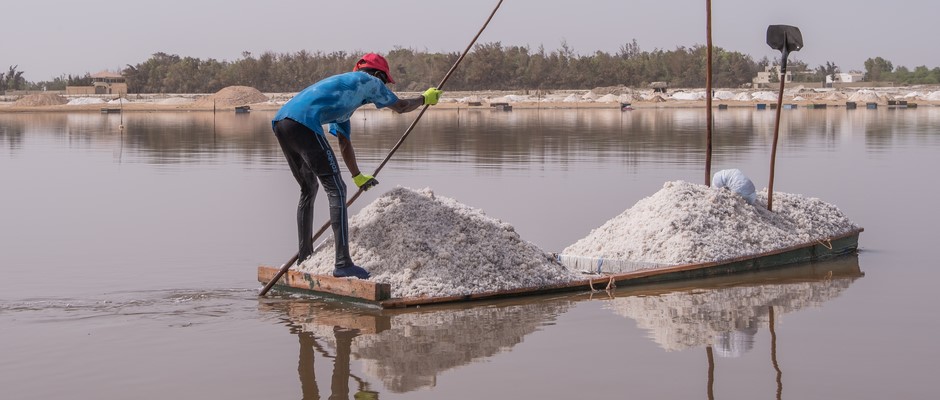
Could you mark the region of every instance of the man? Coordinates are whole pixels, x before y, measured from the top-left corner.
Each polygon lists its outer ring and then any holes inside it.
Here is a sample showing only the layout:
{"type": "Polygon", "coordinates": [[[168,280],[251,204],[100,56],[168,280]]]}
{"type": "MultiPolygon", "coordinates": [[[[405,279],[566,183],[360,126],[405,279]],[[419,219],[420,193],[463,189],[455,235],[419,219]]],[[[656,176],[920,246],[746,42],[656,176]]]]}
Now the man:
{"type": "Polygon", "coordinates": [[[442,92],[432,87],[418,97],[402,100],[386,87],[386,83],[394,83],[386,60],[380,55],[370,53],[363,56],[356,64],[353,71],[325,78],[301,91],[281,108],[272,121],[273,129],[292,172],[301,187],[301,194],[297,212],[299,242],[298,265],[312,255],[313,204],[320,182],[326,190],[330,206],[330,218],[335,244],[335,266],[333,276],[367,279],[370,275],[366,270],[354,264],[350,256],[348,246],[348,222],[346,204],[346,189],[334,154],[321,125],[330,124],[329,132],[337,137],[343,160],[358,187],[366,190],[379,183],[375,178],[360,171],[351,142],[350,117],[359,106],[372,103],[378,108],[389,108],[399,113],[411,112],[422,105],[436,105],[442,92]]]}

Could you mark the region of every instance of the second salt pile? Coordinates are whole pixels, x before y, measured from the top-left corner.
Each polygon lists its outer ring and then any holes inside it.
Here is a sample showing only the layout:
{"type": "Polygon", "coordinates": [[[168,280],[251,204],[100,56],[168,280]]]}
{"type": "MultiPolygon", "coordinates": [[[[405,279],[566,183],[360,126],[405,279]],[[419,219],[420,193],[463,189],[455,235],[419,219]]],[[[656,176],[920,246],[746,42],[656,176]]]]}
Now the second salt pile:
{"type": "Polygon", "coordinates": [[[730,191],[681,181],[666,182],[664,187],[653,195],[641,200],[618,216],[592,231],[589,235],[563,250],[564,256],[626,260],[642,263],[673,265],[716,261],[761,253],[819,240],[824,240],[859,228],[836,207],[819,199],[775,191],[773,212],[766,209],[766,190],[759,194],[754,206],[748,205],[742,197],[730,191]]]}
{"type": "MultiPolygon", "coordinates": [[[[373,281],[390,284],[394,298],[452,296],[548,285],[584,278],[570,271],[551,256],[533,244],[523,240],[511,225],[485,215],[482,211],[442,196],[437,196],[429,189],[415,190],[399,187],[384,194],[349,219],[350,250],[353,260],[371,273],[373,281]]],[[[317,250],[302,266],[305,271],[318,274],[331,274],[334,262],[334,248],[330,239],[327,245],[317,250]]]]}

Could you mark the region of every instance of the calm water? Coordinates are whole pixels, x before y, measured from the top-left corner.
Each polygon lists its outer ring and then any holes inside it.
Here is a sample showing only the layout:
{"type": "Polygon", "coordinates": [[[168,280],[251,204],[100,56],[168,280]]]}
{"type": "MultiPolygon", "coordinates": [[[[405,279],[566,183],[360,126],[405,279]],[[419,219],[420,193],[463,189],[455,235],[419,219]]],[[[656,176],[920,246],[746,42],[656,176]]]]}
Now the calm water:
{"type": "MultiPolygon", "coordinates": [[[[385,312],[356,309],[340,304],[284,296],[257,299],[256,266],[281,264],[295,251],[294,218],[298,190],[270,131],[268,112],[245,115],[201,113],[57,114],[0,114],[0,392],[4,399],[373,398],[724,398],[863,399],[934,398],[940,328],[933,283],[940,277],[933,248],[938,224],[936,174],[940,169],[940,107],[901,110],[784,110],[775,189],[817,197],[837,205],[863,228],[859,255],[760,274],[599,292],[385,312]]],[[[549,251],[559,251],[673,179],[704,183],[703,110],[571,110],[509,112],[437,110],[428,113],[379,177],[382,185],[358,199],[354,213],[393,186],[428,187],[514,225],[521,236],[549,251]]],[[[716,112],[714,169],[741,168],[761,188],[766,186],[774,115],[771,111],[732,110],[716,112]]],[[[373,170],[416,116],[366,110],[353,117],[354,141],[363,171],[373,170]]],[[[316,218],[327,219],[325,195],[319,195],[316,218]]]]}

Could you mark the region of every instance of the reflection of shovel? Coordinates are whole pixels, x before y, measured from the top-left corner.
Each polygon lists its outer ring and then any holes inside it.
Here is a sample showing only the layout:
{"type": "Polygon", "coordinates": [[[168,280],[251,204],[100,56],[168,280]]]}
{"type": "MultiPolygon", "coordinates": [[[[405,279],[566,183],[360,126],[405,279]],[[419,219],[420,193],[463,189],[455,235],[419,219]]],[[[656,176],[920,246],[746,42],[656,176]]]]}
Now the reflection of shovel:
{"type": "Polygon", "coordinates": [[[780,76],[780,85],[776,110],[776,117],[772,149],[770,171],[770,176],[768,188],[768,200],[767,204],[768,210],[772,210],[774,171],[776,153],[778,138],[783,95],[786,79],[786,74],[787,58],[790,52],[795,51],[799,51],[803,46],[803,41],[801,32],[797,27],[786,25],[770,25],[767,30],[766,37],[767,44],[773,49],[781,51],[782,54],[780,76]]]}

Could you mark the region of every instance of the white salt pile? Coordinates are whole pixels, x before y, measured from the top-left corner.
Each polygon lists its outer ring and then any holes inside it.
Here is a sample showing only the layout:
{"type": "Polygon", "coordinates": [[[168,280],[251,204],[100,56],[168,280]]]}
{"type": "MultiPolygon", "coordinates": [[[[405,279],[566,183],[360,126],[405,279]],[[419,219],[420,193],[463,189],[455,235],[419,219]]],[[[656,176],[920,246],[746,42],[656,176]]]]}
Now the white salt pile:
{"type": "Polygon", "coordinates": [[[849,101],[858,102],[866,102],[864,103],[873,102],[881,102],[882,99],[877,94],[877,93],[871,90],[860,90],[848,98],[849,101]]]}
{"type": "Polygon", "coordinates": [[[752,100],[763,101],[776,101],[778,98],[778,93],[767,91],[760,91],[751,94],[752,100]]]}
{"type": "Polygon", "coordinates": [[[563,99],[562,101],[565,102],[578,102],[580,101],[580,97],[574,94],[570,94],[570,95],[563,99]]]}
{"type": "MultiPolygon", "coordinates": [[[[391,284],[393,297],[452,296],[554,284],[584,278],[559,263],[550,255],[533,244],[522,240],[511,225],[485,215],[482,211],[462,204],[452,199],[435,195],[430,189],[416,190],[399,187],[384,194],[349,219],[350,239],[350,250],[353,260],[371,273],[373,281],[391,284]]],[[[301,266],[303,270],[318,274],[331,274],[334,263],[334,247],[331,240],[301,266]]]]}
{"type": "Polygon", "coordinates": [[[926,100],[931,101],[940,101],[940,91],[935,91],[926,95],[926,100]]]}
{"type": "Polygon", "coordinates": [[[819,199],[778,192],[774,192],[774,208],[773,212],[766,210],[766,190],[759,194],[754,206],[748,205],[743,198],[730,191],[680,181],[666,182],[662,189],[650,197],[641,200],[618,216],[612,219],[563,251],[565,256],[628,260],[641,263],[672,265],[715,261],[780,249],[790,246],[829,238],[858,229],[838,208],[819,199]]]}
{"type": "Polygon", "coordinates": [[[734,96],[733,100],[738,101],[751,101],[752,99],[751,95],[745,91],[734,96]]]}
{"type": "Polygon", "coordinates": [[[84,97],[76,98],[71,100],[66,104],[71,105],[77,105],[98,104],[102,104],[106,102],[106,101],[100,98],[84,97]]]}
{"type": "Polygon", "coordinates": [[[675,100],[686,101],[692,101],[703,100],[706,96],[705,92],[676,92],[672,94],[671,98],[675,100]]]}
{"type": "Polygon", "coordinates": [[[189,104],[194,102],[195,100],[191,98],[177,97],[169,97],[169,98],[157,100],[155,103],[157,104],[170,105],[189,104]]]}
{"type": "Polygon", "coordinates": [[[720,91],[716,91],[713,98],[717,100],[731,100],[735,98],[735,96],[734,92],[728,91],[718,90],[720,91]]]}

